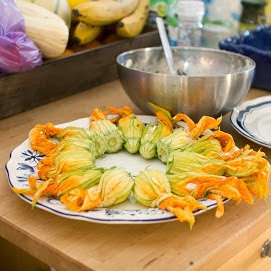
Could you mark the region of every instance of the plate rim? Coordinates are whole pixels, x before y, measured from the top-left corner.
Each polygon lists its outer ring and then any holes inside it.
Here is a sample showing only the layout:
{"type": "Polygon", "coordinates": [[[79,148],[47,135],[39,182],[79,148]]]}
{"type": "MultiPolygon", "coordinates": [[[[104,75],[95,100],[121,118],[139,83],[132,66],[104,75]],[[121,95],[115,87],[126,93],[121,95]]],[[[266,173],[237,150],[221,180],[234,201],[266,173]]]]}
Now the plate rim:
{"type": "Polygon", "coordinates": [[[265,103],[271,103],[271,95],[267,95],[265,96],[257,97],[257,98],[246,101],[235,107],[233,109],[230,116],[230,122],[234,129],[243,136],[252,141],[262,146],[269,148],[271,148],[271,143],[266,142],[255,136],[251,134],[239,124],[240,120],[238,120],[239,115],[241,111],[244,111],[249,107],[253,106],[253,108],[257,107],[257,105],[265,103]]]}

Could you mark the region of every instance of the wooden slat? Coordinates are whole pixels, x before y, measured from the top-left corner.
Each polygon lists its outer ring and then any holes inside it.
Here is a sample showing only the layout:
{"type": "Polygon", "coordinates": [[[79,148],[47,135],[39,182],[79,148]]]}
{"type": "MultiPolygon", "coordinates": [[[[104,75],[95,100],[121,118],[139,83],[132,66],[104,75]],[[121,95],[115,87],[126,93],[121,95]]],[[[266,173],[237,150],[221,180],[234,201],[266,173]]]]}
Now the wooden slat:
{"type": "Polygon", "coordinates": [[[42,66],[37,67],[30,71],[21,73],[0,76],[0,119],[47,103],[79,92],[99,85],[117,79],[118,77],[116,69],[116,57],[121,53],[132,49],[156,46],[160,45],[160,39],[157,30],[152,30],[132,39],[127,39],[93,49],[81,52],[55,60],[45,61],[42,66]]]}

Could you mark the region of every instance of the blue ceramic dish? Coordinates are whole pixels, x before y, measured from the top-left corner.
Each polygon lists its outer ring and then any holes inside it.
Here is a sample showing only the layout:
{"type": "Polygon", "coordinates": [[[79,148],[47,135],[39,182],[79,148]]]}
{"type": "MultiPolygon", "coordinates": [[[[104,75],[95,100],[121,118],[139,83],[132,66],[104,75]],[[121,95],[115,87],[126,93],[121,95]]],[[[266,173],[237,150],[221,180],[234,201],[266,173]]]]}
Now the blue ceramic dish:
{"type": "Polygon", "coordinates": [[[219,48],[223,50],[229,51],[241,54],[251,58],[256,62],[256,67],[255,76],[252,85],[253,87],[271,90],[271,73],[270,75],[271,67],[271,26],[267,25],[263,25],[249,31],[246,31],[242,34],[231,37],[219,42],[219,48]]]}

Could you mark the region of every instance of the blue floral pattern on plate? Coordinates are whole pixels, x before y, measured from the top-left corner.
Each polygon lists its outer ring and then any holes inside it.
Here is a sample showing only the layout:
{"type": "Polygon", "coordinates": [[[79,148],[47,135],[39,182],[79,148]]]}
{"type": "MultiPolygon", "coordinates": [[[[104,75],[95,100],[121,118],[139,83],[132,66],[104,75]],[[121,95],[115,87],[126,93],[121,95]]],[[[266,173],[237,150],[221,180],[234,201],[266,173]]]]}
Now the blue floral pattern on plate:
{"type": "MultiPolygon", "coordinates": [[[[131,194],[127,201],[111,208],[96,208],[96,209],[79,213],[73,212],[67,209],[67,207],[55,198],[49,198],[43,197],[37,202],[36,207],[63,217],[74,219],[107,224],[144,224],[168,222],[177,220],[177,218],[169,212],[155,208],[147,208],[137,203],[131,194]]],[[[29,141],[28,139],[14,149],[11,153],[10,158],[6,165],[6,170],[11,188],[22,188],[28,186],[27,178],[31,175],[36,175],[38,162],[44,157],[42,154],[31,149],[29,141]]],[[[89,122],[88,117],[59,125],[57,127],[76,126],[88,128],[89,122]]],[[[143,165],[137,165],[143,162],[138,158],[140,157],[133,156],[133,165],[128,170],[139,170],[149,166],[150,161],[145,161],[143,165]]],[[[202,213],[217,206],[215,201],[207,199],[201,199],[200,202],[206,206],[207,210],[199,210],[195,211],[195,215],[202,213]]],[[[145,123],[155,122],[155,117],[151,116],[138,116],[145,123]]],[[[120,162],[125,159],[125,165],[129,159],[130,153],[124,152],[120,154],[120,162]]],[[[25,195],[17,195],[30,204],[32,203],[32,198],[25,195]]],[[[163,166],[164,167],[160,161],[154,161],[153,167],[163,166]]],[[[110,158],[110,163],[115,159],[110,158]]],[[[224,198],[224,202],[228,201],[224,198]]]]}

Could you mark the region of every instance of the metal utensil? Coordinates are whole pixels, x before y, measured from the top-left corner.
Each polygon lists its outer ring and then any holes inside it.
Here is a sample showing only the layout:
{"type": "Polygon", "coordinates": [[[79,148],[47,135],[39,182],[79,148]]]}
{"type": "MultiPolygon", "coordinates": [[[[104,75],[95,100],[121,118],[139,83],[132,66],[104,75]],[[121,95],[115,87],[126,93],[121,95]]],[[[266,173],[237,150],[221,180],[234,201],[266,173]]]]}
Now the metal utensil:
{"type": "Polygon", "coordinates": [[[264,244],[262,247],[261,255],[263,258],[266,257],[271,257],[271,248],[270,250],[271,244],[271,240],[268,239],[264,244]]]}
{"type": "Polygon", "coordinates": [[[164,52],[169,70],[171,74],[186,75],[187,75],[185,72],[180,69],[175,70],[174,63],[173,54],[168,39],[164,24],[163,19],[160,17],[156,17],[156,22],[159,34],[164,52]]]}

